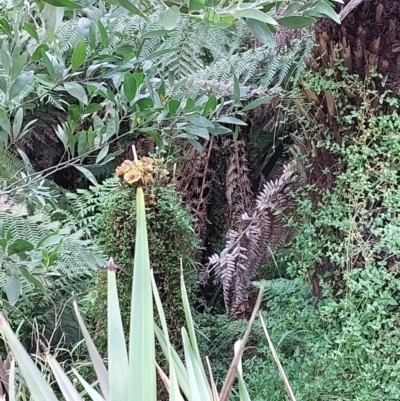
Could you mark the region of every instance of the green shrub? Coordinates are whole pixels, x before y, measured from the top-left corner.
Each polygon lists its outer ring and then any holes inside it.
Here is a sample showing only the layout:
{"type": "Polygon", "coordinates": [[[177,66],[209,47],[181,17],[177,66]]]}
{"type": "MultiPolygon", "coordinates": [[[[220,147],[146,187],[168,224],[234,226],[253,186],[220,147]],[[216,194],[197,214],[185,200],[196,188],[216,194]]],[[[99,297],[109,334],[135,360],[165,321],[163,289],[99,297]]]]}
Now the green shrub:
{"type": "MultiPolygon", "coordinates": [[[[193,255],[198,246],[198,240],[192,228],[193,220],[182,206],[179,197],[171,186],[160,186],[147,191],[146,195],[148,199],[146,212],[148,226],[149,248],[152,266],[160,295],[164,305],[167,321],[171,330],[171,340],[176,346],[175,338],[180,338],[180,329],[185,321],[181,302],[180,287],[180,266],[179,259],[182,258],[185,280],[191,299],[195,299],[197,273],[193,255]]],[[[129,191],[119,188],[116,179],[112,178],[104,183],[105,191],[98,187],[87,191],[82,191],[77,195],[72,197],[72,205],[75,210],[81,210],[77,217],[82,225],[88,220],[97,242],[103,251],[114,258],[118,268],[117,273],[118,289],[122,315],[125,328],[129,328],[129,317],[132,276],[132,266],[134,258],[136,215],[136,202],[129,191]],[[85,213],[84,203],[88,206],[85,213]]],[[[90,318],[91,325],[97,345],[101,351],[106,351],[106,335],[105,324],[107,285],[107,277],[105,272],[98,275],[92,291],[86,297],[87,304],[85,309],[90,318]]]]}

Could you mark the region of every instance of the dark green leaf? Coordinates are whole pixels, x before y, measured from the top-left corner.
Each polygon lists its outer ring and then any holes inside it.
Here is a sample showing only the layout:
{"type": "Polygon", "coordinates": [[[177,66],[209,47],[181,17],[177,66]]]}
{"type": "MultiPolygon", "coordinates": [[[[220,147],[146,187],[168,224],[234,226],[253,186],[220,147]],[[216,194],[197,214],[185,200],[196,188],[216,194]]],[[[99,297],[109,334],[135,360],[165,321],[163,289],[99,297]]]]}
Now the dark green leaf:
{"type": "Polygon", "coordinates": [[[169,112],[171,115],[175,115],[176,112],[180,106],[180,101],[179,101],[175,99],[170,99],[168,103],[168,108],[169,112]]]}
{"type": "Polygon", "coordinates": [[[200,11],[204,6],[206,0],[189,0],[189,11],[191,12],[200,11]]]}
{"type": "Polygon", "coordinates": [[[86,105],[88,104],[88,99],[85,91],[82,85],[79,84],[75,82],[65,82],[64,85],[65,90],[72,96],[79,100],[81,102],[86,105]]]}
{"type": "Polygon", "coordinates": [[[274,47],[274,39],[273,35],[268,26],[266,23],[258,20],[247,18],[246,23],[249,29],[253,34],[256,38],[258,38],[262,43],[271,48],[274,47]]]}
{"type": "Polygon", "coordinates": [[[169,30],[173,29],[176,25],[180,17],[180,12],[178,7],[174,5],[170,8],[166,10],[161,12],[159,16],[161,24],[163,25],[165,29],[169,30]]]}
{"type": "Polygon", "coordinates": [[[98,27],[102,41],[103,44],[106,49],[109,45],[109,38],[106,30],[104,26],[100,20],[97,21],[98,27]]]}
{"type": "Polygon", "coordinates": [[[11,38],[13,38],[13,35],[11,27],[6,18],[0,18],[0,30],[4,32],[5,34],[11,38]]]}
{"type": "Polygon", "coordinates": [[[24,266],[19,266],[21,273],[25,279],[31,283],[43,293],[46,294],[47,291],[42,283],[32,275],[29,272],[24,266]]]}
{"type": "Polygon", "coordinates": [[[138,87],[143,83],[144,79],[144,73],[142,72],[137,72],[134,74],[133,75],[136,81],[137,87],[138,87]]]}
{"type": "Polygon", "coordinates": [[[239,103],[240,99],[240,84],[238,79],[236,75],[234,75],[234,98],[235,104],[239,103]]]}
{"type": "Polygon", "coordinates": [[[72,71],[76,71],[85,61],[86,57],[86,48],[84,43],[82,40],[78,42],[73,51],[71,59],[71,63],[72,71]]]}
{"type": "Polygon", "coordinates": [[[34,245],[28,241],[23,239],[17,239],[11,244],[10,244],[7,251],[9,255],[13,254],[17,254],[23,256],[25,256],[25,252],[31,251],[34,249],[34,245]]]}
{"type": "Polygon", "coordinates": [[[281,25],[291,29],[301,29],[310,26],[316,22],[315,18],[300,16],[292,16],[290,17],[286,17],[278,19],[278,23],[281,25]]]}
{"type": "Polygon", "coordinates": [[[215,96],[216,95],[212,95],[207,101],[204,107],[203,114],[203,116],[208,117],[216,110],[217,104],[217,100],[215,96]]]}
{"type": "Polygon", "coordinates": [[[89,114],[94,113],[102,109],[102,106],[96,103],[91,103],[85,108],[84,113],[85,114],[89,114]]]}
{"type": "Polygon", "coordinates": [[[118,2],[121,6],[125,8],[134,14],[135,14],[147,20],[146,16],[133,4],[128,0],[118,0],[118,2]]]}
{"type": "Polygon", "coordinates": [[[143,99],[139,99],[136,103],[140,109],[140,110],[144,110],[155,107],[153,102],[152,99],[148,98],[141,98],[143,99]]]}
{"type": "Polygon", "coordinates": [[[225,116],[218,118],[216,121],[220,123],[226,123],[230,124],[247,126],[247,124],[241,120],[236,118],[227,116],[225,116]]]}
{"type": "Polygon", "coordinates": [[[39,38],[36,30],[32,25],[26,22],[24,22],[23,27],[23,29],[31,35],[35,40],[39,42],[39,38]]]}
{"type": "Polygon", "coordinates": [[[133,75],[128,72],[127,71],[124,75],[123,87],[124,93],[129,102],[130,102],[135,98],[137,90],[137,84],[135,79],[133,75]]]}
{"type": "Polygon", "coordinates": [[[11,305],[15,305],[18,300],[20,295],[21,295],[21,287],[20,283],[18,279],[15,275],[13,275],[8,278],[6,286],[6,293],[8,300],[11,305]]]}
{"type": "Polygon", "coordinates": [[[35,50],[31,57],[32,62],[33,61],[37,61],[41,59],[42,58],[42,54],[49,50],[49,46],[46,44],[40,44],[35,50]]]}
{"type": "Polygon", "coordinates": [[[27,85],[31,79],[33,77],[34,73],[33,71],[28,71],[23,73],[15,80],[10,89],[9,96],[10,101],[12,99],[22,92],[22,91],[27,85]]]}
{"type": "Polygon", "coordinates": [[[57,7],[61,7],[73,9],[81,9],[82,7],[82,6],[76,3],[69,0],[43,0],[44,2],[54,6],[57,7]]]}

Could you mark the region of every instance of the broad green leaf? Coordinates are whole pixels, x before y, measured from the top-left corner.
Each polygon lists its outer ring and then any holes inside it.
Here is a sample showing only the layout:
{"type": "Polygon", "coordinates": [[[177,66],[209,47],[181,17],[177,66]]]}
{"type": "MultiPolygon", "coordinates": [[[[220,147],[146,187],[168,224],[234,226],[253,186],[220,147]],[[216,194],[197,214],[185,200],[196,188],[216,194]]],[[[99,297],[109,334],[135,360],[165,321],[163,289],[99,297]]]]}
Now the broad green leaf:
{"type": "Polygon", "coordinates": [[[188,141],[193,147],[194,149],[200,153],[202,153],[203,152],[203,148],[201,144],[197,141],[193,139],[190,139],[189,137],[188,141]]]}
{"type": "Polygon", "coordinates": [[[78,42],[73,51],[71,59],[71,63],[72,71],[76,71],[85,61],[86,57],[86,48],[84,43],[82,40],[78,42]]]}
{"type": "Polygon", "coordinates": [[[218,13],[212,8],[207,7],[204,13],[203,18],[203,22],[208,25],[219,25],[220,21],[220,17],[218,13]]]}
{"type": "Polygon", "coordinates": [[[80,9],[83,7],[77,3],[74,2],[69,0],[43,0],[44,2],[54,6],[57,7],[63,7],[73,9],[80,9]]]}
{"type": "Polygon", "coordinates": [[[104,26],[100,20],[97,21],[98,27],[103,44],[106,49],[109,45],[109,38],[106,30],[104,26]]]}
{"type": "MultiPolygon", "coordinates": [[[[46,44],[40,44],[35,50],[32,55],[31,58],[32,61],[36,61],[40,60],[43,56],[43,54],[49,50],[49,46],[46,44]]],[[[47,66],[46,67],[47,69],[47,66]]]]}
{"type": "Polygon", "coordinates": [[[136,81],[134,77],[131,73],[127,72],[124,75],[123,87],[124,93],[129,102],[130,102],[135,98],[137,90],[137,86],[136,81]]]}
{"type": "Polygon", "coordinates": [[[32,359],[15,335],[5,318],[3,314],[0,313],[0,328],[4,335],[11,350],[13,355],[18,363],[19,369],[24,379],[24,381],[29,389],[33,400],[38,401],[58,401],[46,379],[42,372],[37,368],[32,359]]]}
{"type": "Polygon", "coordinates": [[[134,14],[135,14],[147,20],[146,16],[133,4],[128,0],[118,0],[118,2],[120,5],[134,14]]]}
{"type": "Polygon", "coordinates": [[[107,144],[107,145],[103,147],[97,156],[96,160],[96,164],[98,164],[104,160],[107,155],[109,150],[109,144],[107,144]]]}
{"type": "Polygon", "coordinates": [[[4,92],[5,94],[7,91],[7,83],[5,78],[3,77],[5,76],[0,76],[0,90],[4,92]]]}
{"type": "Polygon", "coordinates": [[[213,114],[217,107],[217,100],[215,96],[216,95],[211,95],[209,99],[207,101],[204,107],[203,114],[203,116],[208,117],[213,114]]]}
{"type": "Polygon", "coordinates": [[[275,47],[274,46],[274,39],[273,35],[271,31],[266,23],[261,21],[249,18],[245,21],[249,29],[253,34],[256,38],[257,38],[265,45],[271,48],[275,47]]]}
{"type": "Polygon", "coordinates": [[[159,16],[161,24],[162,24],[165,29],[169,30],[174,29],[180,17],[180,12],[178,7],[174,5],[170,8],[166,10],[161,12],[159,16]]]}
{"type": "Polygon", "coordinates": [[[176,111],[179,109],[180,105],[180,101],[179,101],[175,99],[170,99],[168,102],[168,108],[169,112],[171,115],[175,115],[176,111]]]}
{"type": "Polygon", "coordinates": [[[25,252],[28,252],[33,250],[34,249],[34,245],[30,242],[26,240],[19,238],[12,243],[8,246],[8,250],[7,251],[9,255],[13,254],[17,254],[21,257],[25,256],[25,252]]]}
{"type": "Polygon", "coordinates": [[[198,126],[206,128],[213,128],[213,124],[211,121],[204,117],[199,115],[194,115],[192,116],[186,116],[186,119],[192,123],[198,126]]]}
{"type": "Polygon", "coordinates": [[[19,134],[21,130],[23,119],[24,113],[23,108],[19,108],[16,113],[14,118],[13,125],[13,129],[12,127],[13,132],[13,136],[15,140],[17,140],[19,136],[19,134]]]}
{"type": "Polygon", "coordinates": [[[79,100],[81,102],[86,105],[88,104],[88,99],[85,91],[83,87],[79,84],[75,82],[65,82],[64,85],[65,90],[72,96],[79,100]]]}
{"type": "Polygon", "coordinates": [[[183,127],[183,130],[192,135],[194,135],[205,139],[209,139],[209,132],[207,128],[202,127],[192,124],[188,124],[183,127]]]}
{"type": "Polygon", "coordinates": [[[129,378],[129,370],[128,357],[124,332],[121,316],[115,273],[115,265],[112,259],[108,263],[108,289],[107,293],[108,299],[107,305],[108,319],[108,356],[109,360],[108,364],[110,385],[110,401],[128,400],[129,378]]]}
{"type": "Polygon", "coordinates": [[[246,125],[248,124],[243,121],[236,118],[227,116],[224,116],[219,118],[215,121],[222,123],[226,123],[230,124],[248,126],[246,125]]]}
{"type": "Polygon", "coordinates": [[[290,3],[285,12],[286,17],[287,16],[292,16],[290,15],[302,6],[302,3],[298,1],[294,1],[290,3]]]}
{"type": "Polygon", "coordinates": [[[3,131],[5,131],[9,136],[11,133],[11,126],[9,118],[5,109],[0,106],[0,126],[3,131]]]}
{"type": "Polygon", "coordinates": [[[316,22],[315,18],[300,16],[290,16],[292,17],[287,17],[281,18],[277,20],[279,24],[288,28],[293,29],[300,29],[305,28],[310,26],[316,22]]]}
{"type": "Polygon", "coordinates": [[[10,89],[9,96],[10,101],[12,99],[22,92],[22,91],[27,85],[31,79],[33,77],[34,73],[33,71],[28,71],[23,73],[15,80],[10,89]]]}
{"type": "Polygon", "coordinates": [[[77,146],[78,154],[79,156],[84,154],[86,150],[88,143],[87,137],[87,133],[84,131],[83,131],[76,135],[79,135],[78,142],[78,148],[77,146]]]}
{"type": "Polygon", "coordinates": [[[39,42],[39,37],[35,28],[30,24],[26,22],[24,22],[23,27],[23,29],[27,32],[38,42],[39,42]]]}
{"type": "Polygon", "coordinates": [[[74,165],[76,169],[83,173],[87,179],[91,182],[96,186],[98,185],[97,181],[95,177],[91,171],[86,168],[82,166],[74,165]]]}
{"type": "Polygon", "coordinates": [[[18,299],[21,294],[21,286],[19,280],[15,275],[11,275],[8,279],[7,281],[6,288],[6,292],[7,298],[9,302],[12,306],[15,305],[18,300],[18,299]]]}
{"type": "Polygon", "coordinates": [[[267,14],[259,10],[250,8],[248,9],[235,10],[233,13],[234,16],[239,17],[245,18],[249,18],[261,21],[271,25],[277,25],[277,21],[271,17],[267,14]]]}
{"type": "Polygon", "coordinates": [[[150,275],[150,265],[146,222],[146,218],[144,196],[142,187],[138,187],[136,196],[137,214],[136,242],[135,248],[132,293],[132,297],[129,354],[130,365],[129,384],[129,396],[128,400],[136,400],[156,401],[155,347],[154,332],[154,323],[153,300],[150,275]]]}

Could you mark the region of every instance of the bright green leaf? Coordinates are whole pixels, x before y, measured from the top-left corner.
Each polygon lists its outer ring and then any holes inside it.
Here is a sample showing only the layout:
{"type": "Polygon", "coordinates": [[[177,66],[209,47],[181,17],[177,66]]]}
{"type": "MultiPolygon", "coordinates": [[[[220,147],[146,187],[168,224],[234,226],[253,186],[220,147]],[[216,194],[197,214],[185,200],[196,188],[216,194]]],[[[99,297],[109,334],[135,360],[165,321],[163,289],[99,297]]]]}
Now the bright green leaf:
{"type": "Polygon", "coordinates": [[[73,51],[71,59],[71,66],[73,71],[77,70],[85,61],[86,57],[86,48],[84,43],[82,40],[78,42],[73,51]]]}
{"type": "Polygon", "coordinates": [[[100,20],[97,21],[98,27],[103,44],[106,49],[109,45],[109,38],[106,30],[104,26],[100,20]]]}
{"type": "Polygon", "coordinates": [[[176,112],[180,106],[180,101],[179,101],[175,99],[170,99],[168,102],[168,108],[169,112],[171,115],[175,115],[176,112]]]}
{"type": "Polygon", "coordinates": [[[135,79],[133,75],[128,72],[127,71],[124,75],[123,87],[124,93],[129,102],[130,102],[135,98],[137,90],[137,84],[135,79]]]}
{"type": "Polygon", "coordinates": [[[24,22],[23,27],[23,29],[27,32],[38,42],[39,42],[39,37],[35,28],[30,24],[26,22],[24,22]]]}

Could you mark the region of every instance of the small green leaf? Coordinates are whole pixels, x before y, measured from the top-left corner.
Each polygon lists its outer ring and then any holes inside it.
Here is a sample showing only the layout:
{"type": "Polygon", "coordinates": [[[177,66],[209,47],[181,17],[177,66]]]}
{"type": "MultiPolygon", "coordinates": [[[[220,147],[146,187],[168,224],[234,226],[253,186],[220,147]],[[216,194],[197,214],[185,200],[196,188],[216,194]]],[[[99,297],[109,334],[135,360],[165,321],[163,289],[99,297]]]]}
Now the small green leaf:
{"type": "Polygon", "coordinates": [[[97,181],[92,172],[90,171],[86,168],[82,166],[75,165],[75,168],[84,174],[86,178],[96,186],[98,185],[97,181]]]}
{"type": "Polygon", "coordinates": [[[32,55],[31,58],[32,61],[37,61],[41,59],[43,55],[44,54],[49,50],[49,46],[46,44],[40,44],[35,50],[32,55]]]}
{"type": "Polygon", "coordinates": [[[32,275],[29,272],[24,266],[19,266],[21,273],[24,277],[27,280],[31,283],[36,287],[41,290],[42,293],[46,294],[47,291],[42,283],[32,275]]]}
{"type": "Polygon", "coordinates": [[[189,0],[189,10],[190,12],[194,12],[199,11],[204,7],[206,0],[189,0]]]}
{"type": "Polygon", "coordinates": [[[129,102],[130,102],[135,98],[137,90],[137,86],[136,81],[133,75],[128,72],[127,71],[124,75],[123,87],[124,93],[129,102]]]}
{"type": "Polygon", "coordinates": [[[206,118],[202,116],[198,115],[195,115],[191,116],[186,116],[186,119],[193,124],[205,128],[213,128],[213,123],[206,118]]]}
{"type": "Polygon", "coordinates": [[[246,23],[250,31],[252,32],[255,37],[259,39],[262,43],[271,48],[275,47],[274,46],[274,39],[273,35],[271,31],[266,23],[258,20],[247,18],[246,23]]]}
{"type": "Polygon", "coordinates": [[[109,38],[106,30],[104,26],[100,20],[97,21],[98,27],[103,44],[106,49],[109,45],[109,38]]]}
{"type": "Polygon", "coordinates": [[[83,87],[79,84],[75,82],[66,82],[68,83],[64,83],[64,87],[67,92],[72,96],[79,100],[81,102],[86,105],[88,104],[88,99],[85,91],[83,87]]]}
{"type": "Polygon", "coordinates": [[[9,100],[13,99],[15,97],[22,92],[22,91],[27,85],[31,79],[33,77],[34,73],[33,71],[28,71],[23,73],[15,80],[10,89],[9,96],[9,100]]]}
{"type": "Polygon", "coordinates": [[[161,24],[163,25],[165,29],[169,30],[174,29],[180,17],[180,13],[179,8],[175,5],[170,8],[166,10],[161,12],[159,17],[160,19],[161,24]]]}
{"type": "MultiPolygon", "coordinates": [[[[327,17],[339,24],[341,24],[341,21],[339,16],[330,5],[322,1],[320,1],[315,4],[312,7],[309,11],[312,12],[308,15],[312,16],[314,12],[327,17]]],[[[317,14],[313,16],[319,16],[317,14]]]]}
{"type": "Polygon", "coordinates": [[[266,103],[272,100],[273,98],[273,96],[269,96],[265,97],[255,100],[247,105],[243,108],[243,111],[246,111],[254,109],[260,106],[261,105],[266,103]]]}
{"type": "Polygon", "coordinates": [[[39,41],[39,37],[35,28],[30,24],[26,22],[24,22],[23,27],[24,30],[31,35],[38,43],[39,41]]]}
{"type": "Polygon", "coordinates": [[[21,287],[20,283],[18,279],[15,275],[11,275],[8,279],[7,281],[6,288],[6,292],[8,300],[11,305],[15,305],[18,300],[18,299],[21,294],[21,287]]]}
{"type": "Polygon", "coordinates": [[[300,16],[292,16],[290,17],[286,17],[278,19],[278,23],[281,25],[291,29],[300,29],[305,28],[310,26],[316,22],[315,18],[300,16]]]}
{"type": "Polygon", "coordinates": [[[172,48],[168,49],[164,49],[157,51],[153,53],[152,53],[146,57],[146,60],[151,60],[156,58],[162,55],[169,53],[175,52],[179,50],[181,48],[172,48]]]}
{"type": "Polygon", "coordinates": [[[71,59],[71,63],[72,71],[76,71],[85,61],[86,57],[86,48],[84,43],[81,39],[75,47],[73,51],[71,59]]]}
{"type": "Polygon", "coordinates": [[[22,71],[27,61],[28,57],[28,53],[26,52],[22,54],[17,58],[18,59],[13,60],[13,62],[11,70],[11,77],[10,77],[12,81],[18,77],[22,71]]]}
{"type": "Polygon", "coordinates": [[[146,16],[133,4],[128,0],[118,0],[118,2],[120,5],[134,14],[135,14],[147,20],[146,16]]]}
{"type": "Polygon", "coordinates": [[[82,6],[76,3],[69,0],[43,0],[44,2],[54,6],[57,7],[61,7],[73,9],[81,9],[82,7],[82,6]]]}
{"type": "Polygon", "coordinates": [[[249,18],[261,21],[271,25],[277,25],[277,21],[271,17],[267,14],[259,10],[250,8],[248,9],[235,10],[233,13],[235,17],[249,18]]]}

